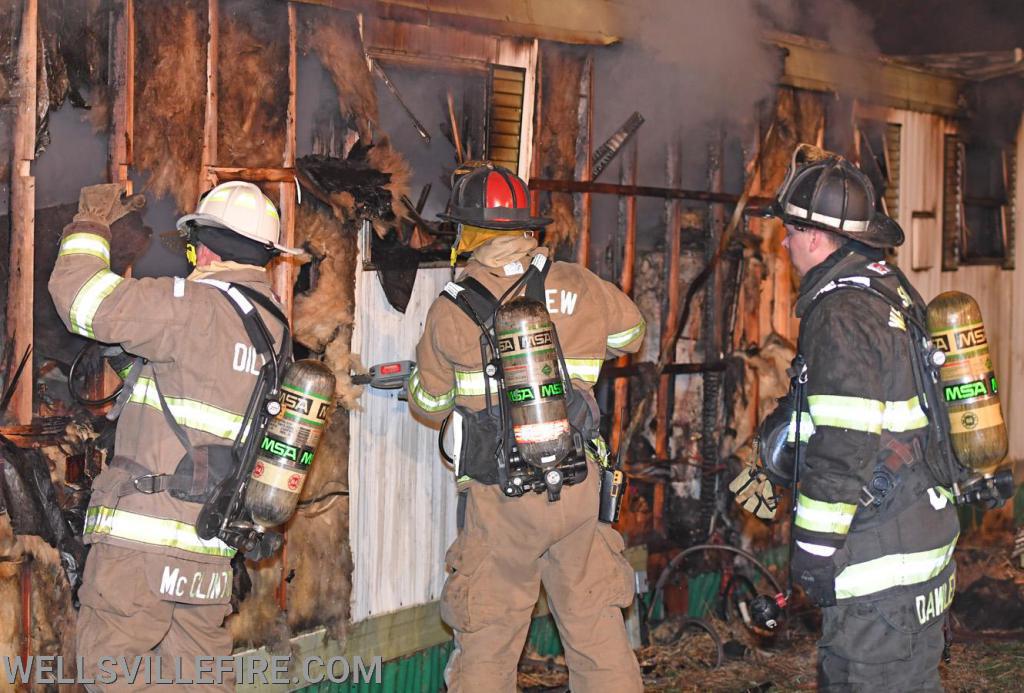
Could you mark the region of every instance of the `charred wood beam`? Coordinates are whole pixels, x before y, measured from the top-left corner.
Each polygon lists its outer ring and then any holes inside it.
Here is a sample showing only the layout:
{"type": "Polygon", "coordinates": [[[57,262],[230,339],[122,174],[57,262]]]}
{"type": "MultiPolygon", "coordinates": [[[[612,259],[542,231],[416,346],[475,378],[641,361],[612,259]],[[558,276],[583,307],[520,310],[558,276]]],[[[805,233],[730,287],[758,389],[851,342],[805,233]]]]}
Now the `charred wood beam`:
{"type": "Polygon", "coordinates": [[[617,155],[622,148],[631,138],[645,121],[642,115],[638,112],[634,112],[619,129],[594,152],[590,179],[594,182],[617,155]]]}
{"type": "Polygon", "coordinates": [[[134,0],[123,0],[123,4],[111,10],[114,32],[114,37],[111,49],[111,89],[113,93],[112,126],[108,158],[108,179],[113,183],[124,185],[127,195],[132,193],[132,183],[127,173],[132,161],[134,128],[135,62],[135,39],[134,0]]]}
{"type": "MultiPolygon", "coordinates": [[[[637,199],[634,195],[620,199],[620,212],[625,228],[625,234],[620,281],[620,289],[630,297],[633,293],[637,222],[637,199]]],[[[620,445],[629,397],[629,380],[620,377],[614,384],[614,405],[610,445],[612,450],[620,453],[620,445]]],[[[627,185],[635,185],[638,171],[638,145],[635,139],[623,164],[621,179],[627,185]]],[[[631,355],[623,355],[616,360],[616,364],[621,367],[629,366],[631,355]]]]}
{"type": "MultiPolygon", "coordinates": [[[[667,282],[664,314],[660,339],[661,350],[672,349],[674,354],[675,344],[668,345],[668,341],[675,335],[680,295],[681,267],[680,263],[681,241],[679,230],[680,203],[678,199],[668,198],[665,204],[666,223],[665,234],[666,257],[665,261],[667,282]]],[[[663,374],[659,380],[656,416],[656,431],[655,448],[657,457],[668,458],[672,408],[674,397],[674,380],[669,374],[663,374]]],[[[674,142],[669,149],[666,164],[666,181],[671,188],[679,182],[681,166],[681,146],[674,142]]]]}
{"type": "MultiPolygon", "coordinates": [[[[217,163],[218,157],[218,133],[217,129],[218,111],[218,78],[219,26],[219,0],[208,0],[208,31],[206,96],[204,122],[204,133],[201,164],[201,172],[209,173],[209,168],[217,163]]],[[[201,189],[207,189],[217,182],[213,180],[203,181],[201,189]]]]}
{"type": "MultiPolygon", "coordinates": [[[[6,330],[8,339],[13,345],[12,353],[23,354],[33,343],[35,216],[35,179],[31,172],[31,164],[35,157],[36,135],[36,113],[38,50],[38,0],[24,0],[17,60],[19,93],[13,127],[10,206],[11,212],[11,236],[9,252],[9,279],[6,330]]],[[[31,423],[33,412],[33,377],[19,379],[10,403],[10,416],[17,424],[31,423]]]]}
{"type": "MultiPolygon", "coordinates": [[[[578,139],[575,175],[581,178],[585,185],[589,184],[591,171],[590,156],[592,149],[592,140],[594,101],[594,61],[592,55],[588,55],[583,66],[579,95],[580,101],[578,116],[580,135],[578,139]]],[[[584,267],[588,267],[589,261],[592,201],[589,190],[549,190],[553,192],[577,192],[582,193],[579,198],[579,231],[577,241],[577,262],[584,267]]],[[[542,187],[535,187],[531,180],[530,188],[533,192],[546,189],[542,187]]]]}
{"type": "MultiPolygon", "coordinates": [[[[288,72],[289,94],[287,102],[285,144],[282,161],[284,168],[294,168],[296,159],[297,67],[297,33],[298,29],[297,8],[293,3],[289,3],[287,9],[289,37],[289,57],[288,72]]],[[[280,299],[286,315],[291,319],[292,312],[293,290],[299,264],[295,258],[283,255],[275,259],[271,267],[273,285],[275,292],[280,299]]],[[[289,247],[295,246],[296,222],[296,179],[293,177],[278,184],[278,194],[281,216],[281,243],[289,247]]]]}
{"type": "MultiPolygon", "coordinates": [[[[696,374],[700,373],[724,371],[726,367],[726,361],[715,361],[710,363],[696,362],[669,363],[662,369],[661,374],[672,375],[696,374]]],[[[601,368],[600,377],[605,378],[638,377],[657,368],[656,364],[649,362],[637,362],[625,366],[613,365],[606,365],[601,368]]]]}
{"type": "MultiPolygon", "coordinates": [[[[730,204],[737,204],[743,196],[730,193],[644,186],[601,183],[590,181],[576,181],[541,179],[530,180],[530,188],[542,191],[569,193],[583,193],[690,200],[709,203],[730,204]]],[[[749,196],[745,199],[747,204],[753,206],[767,205],[773,198],[749,196]]]]}
{"type": "MultiPolygon", "coordinates": [[[[608,46],[619,42],[619,37],[606,32],[598,26],[561,26],[553,23],[545,24],[528,21],[517,21],[503,13],[490,17],[459,9],[457,3],[440,7],[435,3],[388,0],[293,0],[302,4],[319,5],[349,12],[360,13],[392,21],[424,26],[444,25],[479,34],[488,34],[516,38],[551,40],[569,44],[608,46]]],[[[524,3],[528,13],[533,10],[532,2],[524,3]]],[[[577,15],[582,12],[576,2],[569,5],[577,10],[577,15]]],[[[600,6],[588,6],[591,12],[598,10],[600,6]]]]}
{"type": "Polygon", "coordinates": [[[373,70],[383,82],[389,91],[395,98],[410,120],[419,135],[424,142],[430,144],[431,137],[421,122],[406,103],[397,88],[383,68],[378,60],[371,58],[367,53],[366,58],[370,63],[373,70]]]}

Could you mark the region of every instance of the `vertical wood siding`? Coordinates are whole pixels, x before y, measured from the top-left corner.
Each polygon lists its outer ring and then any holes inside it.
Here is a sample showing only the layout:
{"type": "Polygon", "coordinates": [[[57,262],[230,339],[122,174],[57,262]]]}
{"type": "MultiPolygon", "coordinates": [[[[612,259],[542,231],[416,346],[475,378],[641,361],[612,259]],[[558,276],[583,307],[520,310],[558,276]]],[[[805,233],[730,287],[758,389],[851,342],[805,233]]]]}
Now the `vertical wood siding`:
{"type": "MultiPolygon", "coordinates": [[[[996,374],[999,379],[1003,412],[1010,436],[1009,460],[1024,457],[1024,427],[1015,423],[1024,420],[1024,345],[1018,333],[1024,325],[1024,273],[1021,269],[1004,270],[997,266],[961,266],[955,271],[941,272],[943,136],[956,130],[943,116],[897,110],[892,112],[889,121],[902,123],[900,199],[899,221],[907,235],[907,241],[900,251],[899,263],[927,302],[943,291],[954,290],[966,292],[976,299],[982,311],[996,374]],[[914,229],[913,211],[935,211],[936,223],[914,229]],[[912,271],[910,259],[916,248],[918,258],[922,253],[931,258],[931,268],[912,271]]],[[[1024,245],[1018,242],[1015,249],[1017,268],[1024,267],[1024,245]]],[[[1019,208],[1024,196],[1018,174],[1016,196],[1019,208]]],[[[1018,214],[1016,232],[1019,239],[1024,231],[1018,214]]],[[[1018,163],[1024,138],[1018,135],[1018,163]]]]}
{"type": "MultiPolygon", "coordinates": [[[[350,413],[349,479],[351,498],[350,540],[354,566],[351,611],[353,623],[378,614],[438,599],[444,583],[444,554],[455,536],[456,495],[453,474],[441,463],[437,450],[437,432],[416,422],[409,414],[407,403],[397,400],[396,391],[379,391],[368,388],[360,400],[364,411],[350,413]]],[[[367,367],[383,361],[415,358],[415,349],[428,308],[448,280],[448,269],[420,269],[412,296],[404,316],[393,309],[387,302],[375,271],[358,271],[356,283],[356,313],[352,347],[367,367]]]]}

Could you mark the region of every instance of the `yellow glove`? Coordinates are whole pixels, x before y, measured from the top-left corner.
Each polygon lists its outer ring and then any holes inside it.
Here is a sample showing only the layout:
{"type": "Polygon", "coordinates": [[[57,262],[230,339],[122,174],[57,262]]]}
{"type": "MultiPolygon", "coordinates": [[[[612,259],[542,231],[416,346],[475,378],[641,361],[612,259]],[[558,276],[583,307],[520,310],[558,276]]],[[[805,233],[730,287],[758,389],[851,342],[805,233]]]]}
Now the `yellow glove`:
{"type": "Polygon", "coordinates": [[[774,492],[772,483],[759,467],[750,464],[730,483],[729,490],[734,493],[736,502],[744,509],[762,519],[769,520],[774,518],[777,507],[778,499],[774,492]]]}

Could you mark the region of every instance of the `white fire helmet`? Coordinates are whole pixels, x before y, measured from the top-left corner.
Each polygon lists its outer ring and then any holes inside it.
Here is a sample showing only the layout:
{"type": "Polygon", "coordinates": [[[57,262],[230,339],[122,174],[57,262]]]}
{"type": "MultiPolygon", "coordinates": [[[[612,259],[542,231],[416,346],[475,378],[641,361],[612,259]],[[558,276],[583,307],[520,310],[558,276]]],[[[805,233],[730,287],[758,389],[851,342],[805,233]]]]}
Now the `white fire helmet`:
{"type": "Polygon", "coordinates": [[[229,181],[218,185],[201,199],[195,212],[181,217],[176,224],[179,231],[184,231],[188,222],[193,221],[203,225],[225,228],[241,236],[257,242],[270,245],[283,253],[298,255],[304,252],[300,249],[287,247],[280,244],[280,218],[277,209],[271,200],[254,184],[242,181],[229,181]]]}

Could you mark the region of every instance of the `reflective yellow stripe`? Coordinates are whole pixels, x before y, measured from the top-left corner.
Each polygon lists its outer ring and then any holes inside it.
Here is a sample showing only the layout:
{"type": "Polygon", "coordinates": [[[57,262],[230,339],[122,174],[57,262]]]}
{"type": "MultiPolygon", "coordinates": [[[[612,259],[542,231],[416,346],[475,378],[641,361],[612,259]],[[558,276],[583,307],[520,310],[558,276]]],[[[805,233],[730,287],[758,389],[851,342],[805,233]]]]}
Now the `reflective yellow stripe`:
{"type": "Polygon", "coordinates": [[[890,313],[888,323],[888,325],[904,331],[906,330],[905,321],[901,313],[894,308],[890,306],[890,313]]]}
{"type": "MultiPolygon", "coordinates": [[[[459,396],[481,396],[485,394],[485,390],[484,375],[482,371],[455,371],[455,377],[456,381],[455,394],[459,396]]],[[[492,393],[497,393],[497,381],[492,378],[490,381],[490,389],[492,393]]]]}
{"type": "Polygon", "coordinates": [[[410,379],[408,388],[409,394],[420,408],[427,412],[433,412],[442,411],[449,408],[454,404],[455,388],[444,394],[436,397],[431,395],[422,388],[418,369],[414,368],[410,379]]]}
{"type": "Polygon", "coordinates": [[[797,506],[795,524],[799,527],[810,531],[833,534],[847,534],[857,508],[856,504],[840,503],[830,503],[813,499],[799,492],[797,500],[797,506]]]}
{"type": "Polygon", "coordinates": [[[566,358],[565,360],[570,379],[576,379],[590,383],[597,383],[603,363],[603,358],[566,358]]]}
{"type": "Polygon", "coordinates": [[[218,538],[207,540],[199,538],[194,526],[181,521],[153,517],[133,512],[101,506],[94,506],[87,510],[84,532],[86,536],[93,534],[105,535],[152,545],[170,547],[205,555],[232,557],[236,551],[218,538]]]}
{"type": "Polygon", "coordinates": [[[952,557],[958,536],[949,544],[932,550],[903,554],[894,554],[848,566],[835,578],[836,598],[843,599],[864,596],[895,587],[916,584],[930,580],[939,575],[948,565],[952,557]]]}
{"type": "Polygon", "coordinates": [[[607,345],[612,348],[620,348],[625,346],[633,341],[642,334],[645,328],[645,323],[642,319],[637,325],[621,332],[612,334],[607,337],[607,345]]]}
{"type": "Polygon", "coordinates": [[[883,418],[883,429],[892,432],[904,432],[923,428],[928,426],[928,419],[920,405],[919,398],[915,396],[909,400],[901,402],[886,402],[883,418]]]}
{"type": "Polygon", "coordinates": [[[892,432],[905,432],[925,427],[929,424],[916,396],[908,400],[883,402],[865,398],[831,395],[813,395],[808,397],[808,403],[813,421],[816,426],[829,426],[879,434],[884,430],[892,432]]]}
{"type": "Polygon", "coordinates": [[[86,281],[73,300],[69,313],[71,330],[77,334],[91,338],[96,338],[93,329],[93,320],[102,302],[124,279],[105,268],[99,271],[86,281]]]}
{"type": "MultiPolygon", "coordinates": [[[[179,425],[212,434],[225,439],[233,440],[237,437],[243,422],[243,416],[197,400],[165,396],[163,396],[170,408],[172,417],[179,425]]],[[[152,379],[147,377],[140,377],[136,383],[129,401],[134,403],[146,405],[162,412],[162,409],[156,385],[152,379]]]]}
{"type": "Polygon", "coordinates": [[[885,406],[882,401],[856,397],[828,395],[812,395],[807,398],[811,416],[816,426],[828,426],[880,434],[885,406]]]}
{"type": "MultiPolygon", "coordinates": [[[[807,412],[802,412],[800,423],[800,436],[801,442],[806,443],[813,434],[815,430],[815,426],[810,414],[807,412]]],[[[791,443],[795,442],[796,430],[796,412],[792,413],[787,438],[787,442],[791,443]]]]}
{"type": "Polygon", "coordinates": [[[64,237],[61,243],[58,257],[75,254],[85,254],[97,257],[104,261],[105,265],[109,267],[110,257],[110,242],[101,236],[90,233],[74,233],[64,237]]]}

